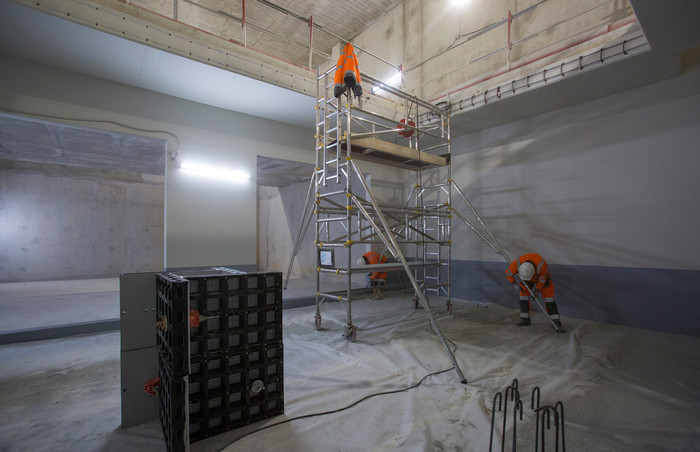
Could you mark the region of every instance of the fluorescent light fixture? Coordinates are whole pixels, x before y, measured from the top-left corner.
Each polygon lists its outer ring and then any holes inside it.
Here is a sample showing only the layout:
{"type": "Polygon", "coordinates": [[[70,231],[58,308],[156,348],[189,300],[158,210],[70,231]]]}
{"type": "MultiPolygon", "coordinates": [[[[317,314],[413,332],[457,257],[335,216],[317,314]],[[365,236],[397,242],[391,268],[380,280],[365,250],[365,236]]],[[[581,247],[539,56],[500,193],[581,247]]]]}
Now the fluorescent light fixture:
{"type": "MultiPolygon", "coordinates": [[[[403,74],[400,69],[397,73],[385,82],[383,84],[388,86],[397,87],[400,85],[402,78],[403,74]]],[[[371,88],[373,94],[377,94],[380,91],[382,91],[382,87],[373,85],[371,88]]]]}
{"type": "Polygon", "coordinates": [[[244,172],[228,168],[202,164],[191,162],[180,162],[180,168],[185,171],[192,174],[212,179],[228,181],[229,182],[243,182],[250,179],[250,175],[244,172]]]}

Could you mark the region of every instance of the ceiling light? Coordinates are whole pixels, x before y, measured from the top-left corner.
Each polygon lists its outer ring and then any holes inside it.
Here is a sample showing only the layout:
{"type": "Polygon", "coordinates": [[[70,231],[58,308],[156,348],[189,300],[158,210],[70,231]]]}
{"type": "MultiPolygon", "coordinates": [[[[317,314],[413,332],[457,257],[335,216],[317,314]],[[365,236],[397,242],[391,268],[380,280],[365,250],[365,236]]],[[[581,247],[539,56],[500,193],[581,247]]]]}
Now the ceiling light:
{"type": "Polygon", "coordinates": [[[228,181],[229,182],[243,182],[250,179],[250,175],[241,171],[223,167],[214,166],[191,162],[181,162],[179,166],[183,170],[188,173],[212,179],[228,181]]]}
{"type": "Polygon", "coordinates": [[[401,84],[403,73],[401,69],[402,67],[401,65],[399,71],[381,85],[373,85],[371,88],[372,93],[375,94],[382,90],[383,85],[399,88],[401,84]]]}
{"type": "Polygon", "coordinates": [[[457,7],[462,7],[468,4],[472,0],[451,0],[452,6],[457,7]]]}

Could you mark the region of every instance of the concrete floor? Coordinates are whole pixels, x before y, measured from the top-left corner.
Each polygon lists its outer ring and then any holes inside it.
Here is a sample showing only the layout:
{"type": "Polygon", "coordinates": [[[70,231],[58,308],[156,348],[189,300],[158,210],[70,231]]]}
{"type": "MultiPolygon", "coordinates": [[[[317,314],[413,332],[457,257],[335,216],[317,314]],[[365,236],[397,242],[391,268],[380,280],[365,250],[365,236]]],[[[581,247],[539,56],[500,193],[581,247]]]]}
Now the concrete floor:
{"type": "Polygon", "coordinates": [[[114,278],[97,279],[0,284],[0,310],[3,314],[0,318],[0,333],[31,328],[37,328],[91,321],[119,318],[119,278],[114,278]]]}
{"type": "MultiPolygon", "coordinates": [[[[119,278],[104,278],[79,280],[38,282],[6,283],[0,284],[0,325],[0,335],[14,332],[47,328],[84,323],[106,321],[119,319],[119,278]]],[[[288,288],[282,292],[285,303],[295,307],[311,303],[316,291],[314,278],[296,278],[289,281],[288,288]]],[[[345,288],[345,279],[327,278],[324,287],[328,290],[341,290],[345,288]]]]}
{"type": "MultiPolygon", "coordinates": [[[[75,325],[119,319],[119,278],[93,279],[0,284],[0,336],[11,342],[21,333],[22,342],[0,344],[0,385],[11,390],[3,390],[0,399],[0,418],[8,420],[0,425],[0,451],[29,450],[133,450],[156,451],[165,450],[158,420],[127,429],[120,429],[121,384],[120,379],[120,332],[116,330],[92,334],[75,334],[75,325]],[[49,330],[53,336],[66,336],[51,340],[30,341],[25,339],[49,330]]],[[[290,279],[287,290],[283,291],[284,302],[293,306],[308,305],[316,292],[316,278],[290,279]]],[[[344,280],[325,280],[326,290],[339,290],[345,287],[344,280]]]]}
{"type": "MultiPolygon", "coordinates": [[[[515,328],[516,309],[456,301],[453,317],[436,306],[435,313],[443,333],[458,347],[455,354],[470,385],[460,385],[452,371],[429,378],[422,386],[409,392],[375,398],[341,413],[292,422],[234,442],[241,433],[257,428],[260,424],[192,444],[192,451],[277,450],[281,444],[289,451],[446,450],[485,451],[489,440],[491,399],[517,377],[529,406],[529,390],[538,384],[547,400],[562,400],[566,407],[566,434],[569,450],[684,450],[700,450],[700,394],[696,387],[700,377],[700,339],[564,318],[567,334],[553,334],[542,315],[535,314],[532,328],[515,328]]],[[[155,421],[127,429],[120,429],[120,335],[117,331],[51,340],[0,345],[0,451],[165,451],[159,423],[155,421]]],[[[351,344],[340,337],[346,316],[340,303],[323,304],[323,329],[317,332],[313,325],[313,305],[284,311],[285,371],[285,414],[263,424],[344,406],[371,393],[410,386],[426,374],[450,367],[443,348],[428,328],[424,311],[412,309],[411,297],[387,296],[383,301],[357,300],[352,306],[359,340],[351,344]]],[[[62,282],[0,287],[0,308],[12,318],[4,324],[13,329],[25,319],[36,325],[54,325],[58,319],[73,321],[76,305],[97,319],[114,312],[119,294],[114,294],[115,280],[62,282]]],[[[524,441],[533,421],[528,413],[517,437],[524,441]]]]}

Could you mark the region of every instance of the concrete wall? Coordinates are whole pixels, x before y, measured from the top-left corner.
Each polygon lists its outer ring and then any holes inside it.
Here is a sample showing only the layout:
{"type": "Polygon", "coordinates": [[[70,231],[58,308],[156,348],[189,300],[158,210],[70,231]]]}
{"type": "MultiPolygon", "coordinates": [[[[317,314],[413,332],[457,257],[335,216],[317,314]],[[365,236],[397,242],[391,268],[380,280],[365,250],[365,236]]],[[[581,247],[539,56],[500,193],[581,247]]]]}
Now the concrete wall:
{"type": "MultiPolygon", "coordinates": [[[[110,120],[144,129],[169,131],[177,135],[182,145],[178,155],[181,160],[195,160],[225,167],[239,168],[251,175],[251,179],[241,184],[233,184],[198,178],[183,172],[171,159],[167,162],[165,196],[165,266],[169,268],[218,265],[254,265],[256,260],[256,156],[261,155],[310,162],[313,158],[313,131],[243,114],[210,107],[180,99],[44,66],[0,54],[0,77],[3,81],[0,93],[0,108],[13,111],[33,112],[58,116],[110,120]]],[[[169,150],[175,150],[175,141],[169,138],[169,150]]],[[[121,131],[116,126],[104,125],[105,129],[121,131]]]]}
{"type": "MultiPolygon", "coordinates": [[[[259,220],[258,224],[259,238],[258,266],[261,271],[278,271],[286,274],[300,225],[308,184],[302,182],[289,185],[281,188],[258,186],[259,220]],[[288,211],[294,212],[293,216],[288,216],[288,211]]],[[[314,274],[316,261],[315,256],[315,247],[313,243],[313,225],[311,225],[293,267],[292,277],[309,276],[314,274]]]]}
{"type": "MultiPolygon", "coordinates": [[[[688,334],[700,334],[700,286],[691,282],[700,280],[700,235],[696,232],[700,219],[700,205],[697,201],[697,171],[700,161],[700,72],[696,69],[673,79],[470,135],[454,140],[453,175],[511,257],[531,251],[540,253],[549,261],[563,315],[688,334]]],[[[461,223],[454,228],[453,253],[456,297],[487,300],[516,306],[517,294],[504,283],[505,263],[461,223]]],[[[463,205],[457,202],[454,207],[466,211],[463,205]]]]}
{"type": "Polygon", "coordinates": [[[164,177],[64,166],[0,160],[0,282],[14,282],[92,277],[114,277],[121,272],[151,271],[161,269],[163,260],[164,177]]]}
{"type": "MultiPolygon", "coordinates": [[[[495,86],[498,82],[533,72],[537,69],[597,47],[639,28],[634,22],[633,12],[627,0],[600,2],[595,5],[574,0],[541,1],[535,0],[473,0],[460,7],[454,6],[451,0],[428,1],[416,0],[405,0],[352,40],[354,44],[384,58],[395,65],[403,64],[406,69],[404,82],[406,90],[426,100],[436,99],[458,89],[470,86],[469,96],[481,86],[495,86]],[[510,32],[511,49],[510,56],[506,50],[508,39],[508,27],[506,23],[491,27],[507,19],[509,10],[514,16],[510,32]],[[516,16],[536,5],[534,9],[516,16]],[[504,74],[510,66],[513,70],[504,74]]],[[[359,51],[358,58],[361,70],[388,81],[397,72],[393,67],[359,51]]]]}
{"type": "MultiPolygon", "coordinates": [[[[258,187],[259,217],[259,239],[258,264],[261,271],[281,271],[286,273],[297,235],[301,226],[303,209],[308,189],[308,182],[301,182],[279,187],[258,187]]],[[[405,181],[412,172],[360,161],[356,162],[371,186],[373,194],[380,203],[393,204],[403,204],[405,200],[405,181]]],[[[314,275],[316,267],[315,224],[311,222],[293,266],[291,278],[314,275]]],[[[352,246],[353,260],[373,248],[365,244],[352,246]]],[[[336,260],[338,266],[345,266],[347,255],[343,249],[337,249],[336,260]]],[[[338,224],[331,226],[331,237],[341,236],[345,232],[338,224]]],[[[363,197],[365,196],[359,182],[353,179],[353,191],[363,197]]],[[[375,245],[376,251],[381,251],[383,246],[375,245]]]]}

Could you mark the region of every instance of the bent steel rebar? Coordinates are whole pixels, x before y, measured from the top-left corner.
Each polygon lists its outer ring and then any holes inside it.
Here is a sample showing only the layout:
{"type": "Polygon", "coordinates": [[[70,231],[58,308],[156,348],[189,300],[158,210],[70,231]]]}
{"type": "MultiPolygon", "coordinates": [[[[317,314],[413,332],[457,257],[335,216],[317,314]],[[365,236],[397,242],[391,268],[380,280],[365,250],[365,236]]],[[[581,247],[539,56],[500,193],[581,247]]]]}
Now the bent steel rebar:
{"type": "MultiPolygon", "coordinates": [[[[564,404],[560,401],[553,405],[541,405],[541,390],[539,386],[535,386],[531,391],[530,408],[534,415],[535,426],[534,433],[534,452],[544,452],[548,444],[554,447],[555,452],[566,452],[565,439],[564,410],[564,404]],[[552,422],[554,422],[554,437],[550,437],[547,444],[547,440],[546,430],[552,430],[552,422]]],[[[508,407],[509,403],[513,405],[512,420],[512,442],[510,450],[516,452],[518,437],[517,427],[518,421],[523,421],[524,415],[524,406],[520,396],[519,383],[517,379],[513,379],[512,383],[502,392],[496,393],[493,399],[491,417],[491,427],[489,443],[489,452],[494,452],[494,438],[496,430],[496,412],[502,413],[503,419],[501,425],[501,452],[506,452],[506,432],[508,427],[507,423],[510,416],[508,407]]],[[[521,444],[530,442],[530,436],[525,434],[525,439],[521,438],[521,444]]]]}
{"type": "Polygon", "coordinates": [[[505,389],[504,403],[503,414],[503,425],[502,432],[501,451],[504,452],[505,450],[505,435],[507,423],[507,412],[509,396],[510,393],[510,400],[515,406],[520,399],[518,388],[518,380],[514,379],[511,385],[505,389]]]}
{"type": "MultiPolygon", "coordinates": [[[[531,409],[536,412],[540,407],[540,389],[537,385],[533,389],[531,396],[531,409]]],[[[535,416],[536,420],[535,433],[535,451],[537,451],[538,447],[539,418],[539,416],[535,416]]]]}
{"type": "Polygon", "coordinates": [[[545,452],[546,448],[545,434],[545,430],[551,430],[551,418],[550,413],[553,413],[555,429],[555,436],[554,440],[555,452],[559,451],[560,424],[559,413],[555,407],[547,405],[548,406],[543,406],[536,410],[536,414],[541,417],[539,437],[541,441],[540,447],[540,452],[545,452]]]}
{"type": "Polygon", "coordinates": [[[493,436],[495,423],[496,403],[498,400],[498,411],[502,411],[502,401],[503,397],[501,392],[498,392],[494,397],[492,405],[491,424],[490,438],[489,447],[489,452],[492,452],[493,448],[493,436]]]}
{"type": "Polygon", "coordinates": [[[517,442],[516,438],[517,426],[517,419],[518,421],[517,415],[519,410],[521,422],[523,418],[523,407],[522,400],[518,399],[515,403],[514,407],[513,418],[513,427],[512,452],[516,452],[516,446],[517,442]]]}
{"type": "Polygon", "coordinates": [[[559,410],[559,417],[561,422],[561,426],[560,431],[561,435],[560,439],[561,439],[562,452],[565,452],[565,430],[564,425],[565,427],[564,414],[564,407],[562,402],[558,401],[555,405],[555,411],[559,410]]]}

